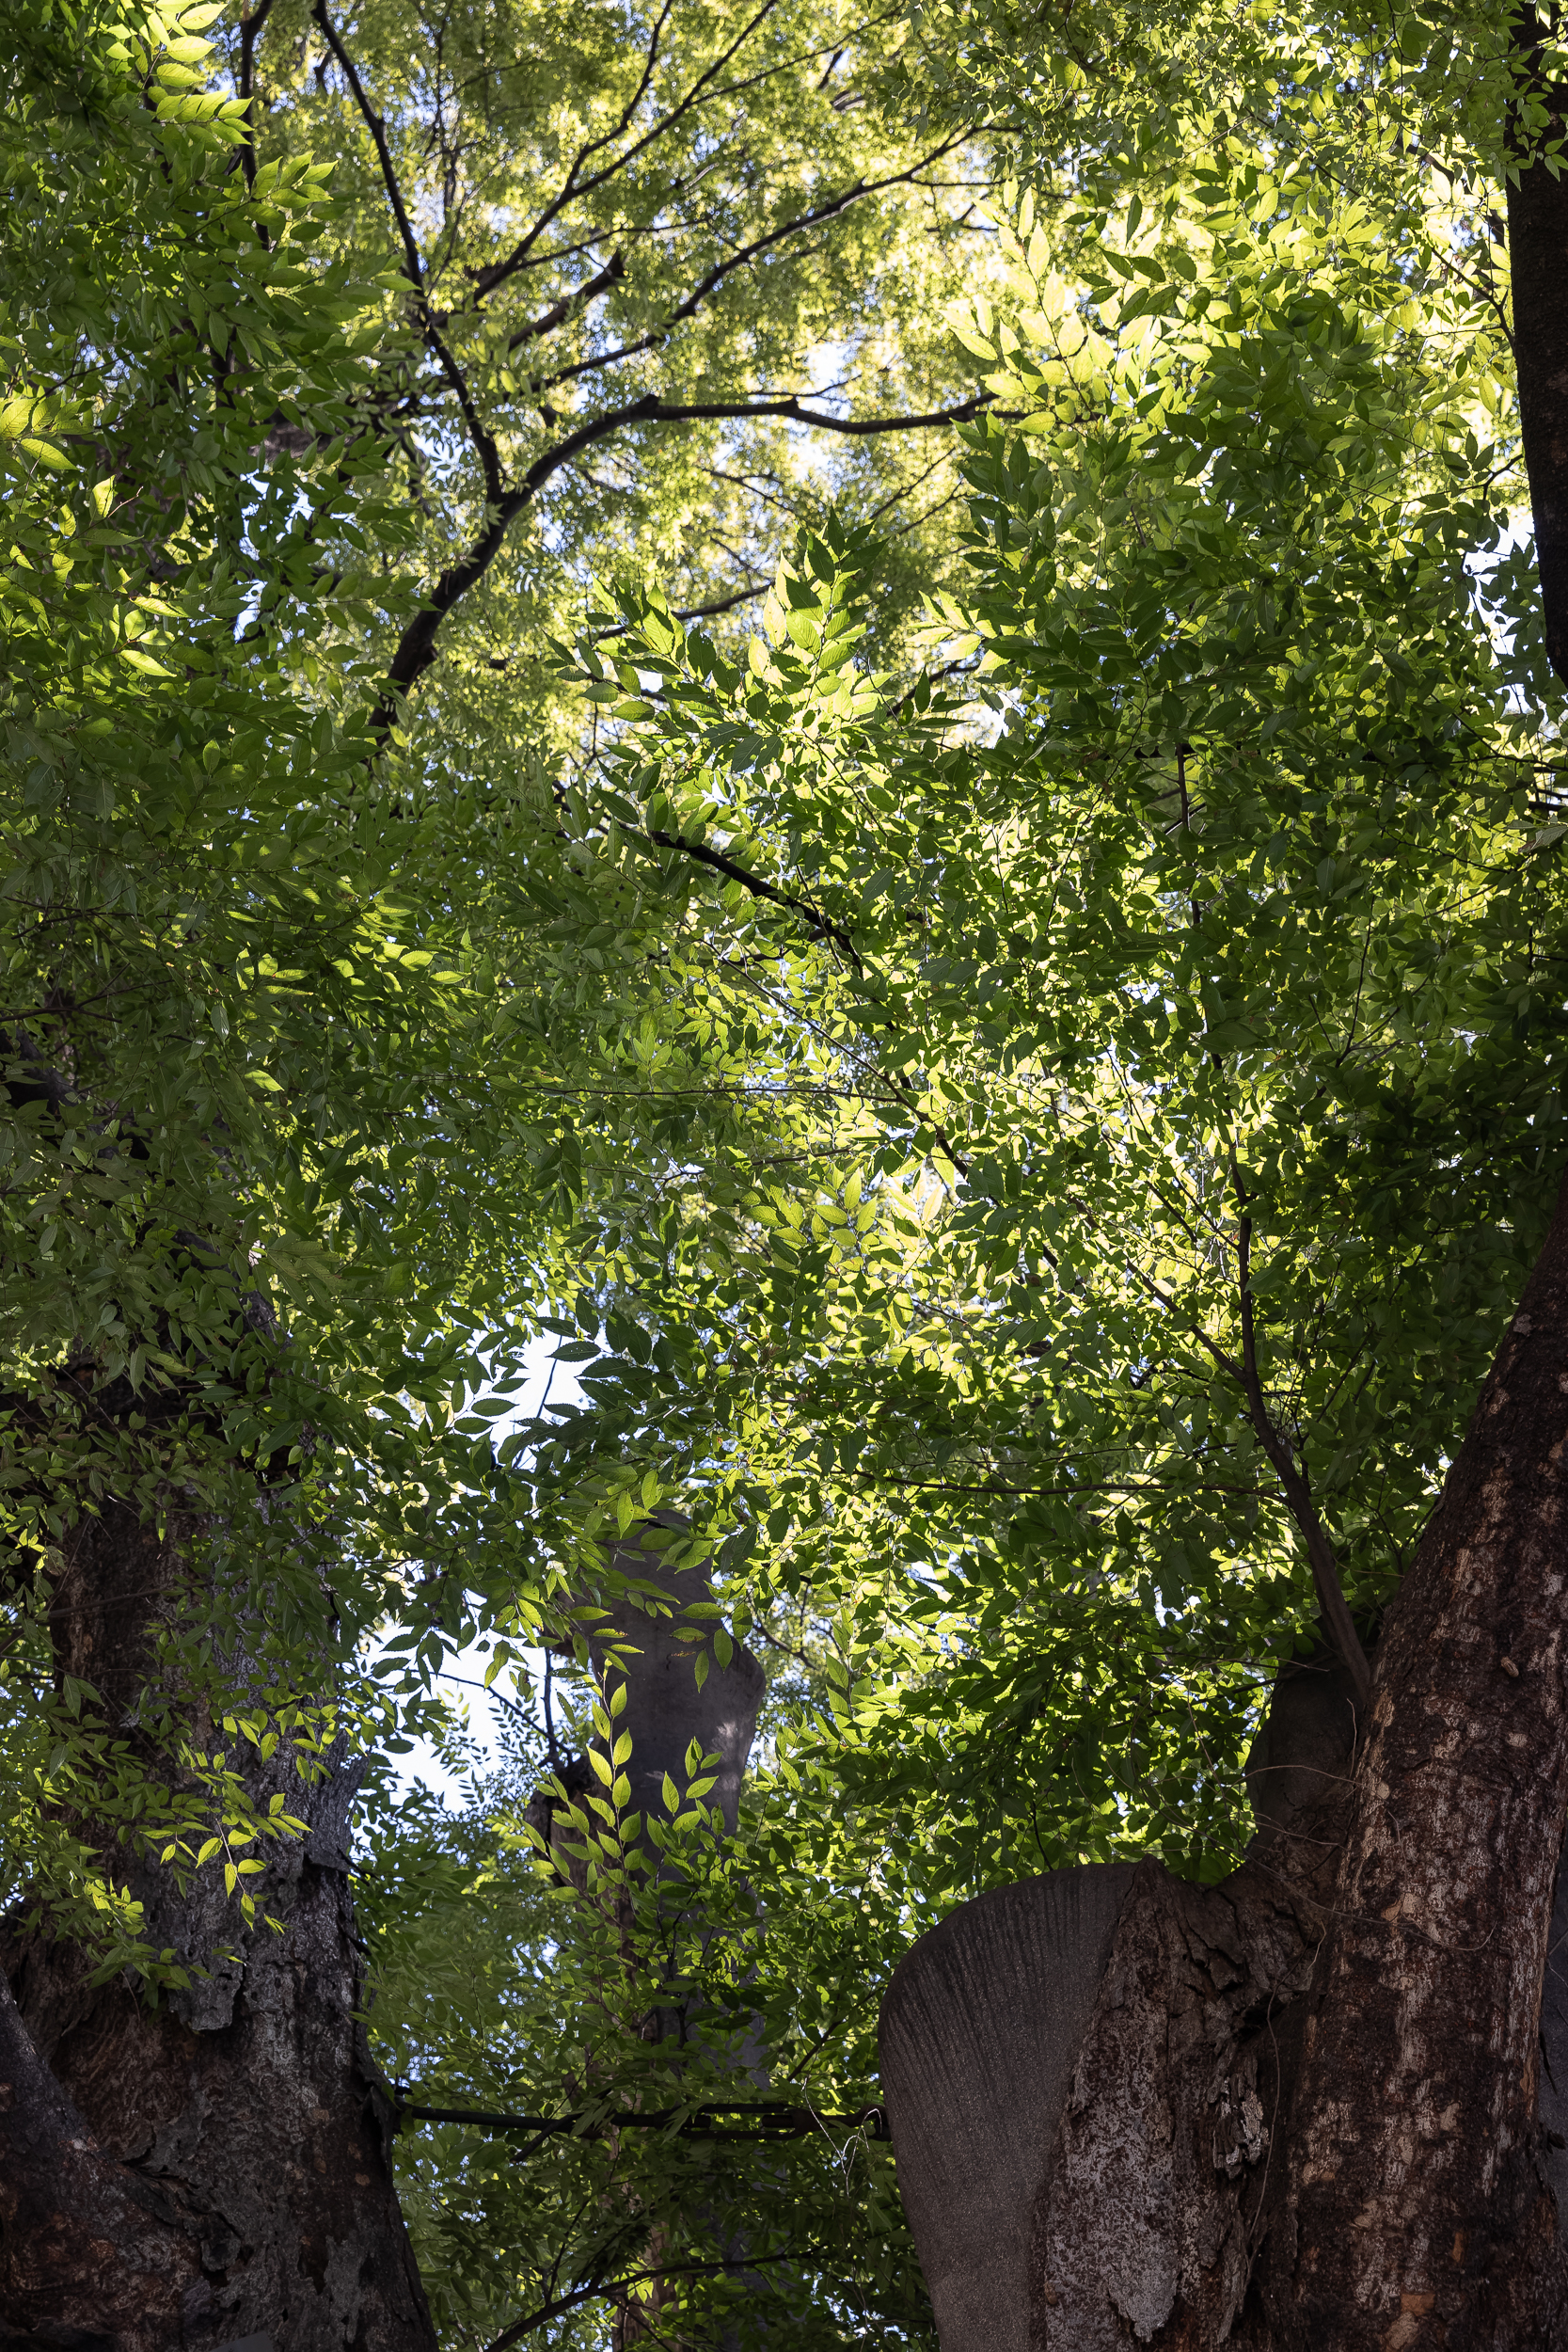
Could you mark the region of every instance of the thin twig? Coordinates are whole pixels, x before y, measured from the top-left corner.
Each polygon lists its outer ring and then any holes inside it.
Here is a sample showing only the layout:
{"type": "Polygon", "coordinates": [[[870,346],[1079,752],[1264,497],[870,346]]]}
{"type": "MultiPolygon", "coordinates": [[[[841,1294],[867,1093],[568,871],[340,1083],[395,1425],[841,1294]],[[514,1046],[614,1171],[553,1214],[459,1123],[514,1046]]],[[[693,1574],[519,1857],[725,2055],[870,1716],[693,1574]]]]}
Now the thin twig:
{"type": "Polygon", "coordinates": [[[1250,1272],[1251,1219],[1245,1205],[1247,1197],[1233,1157],[1232,1175],[1241,1212],[1238,1227],[1237,1254],[1242,1331],[1242,1377],[1251,1425],[1280,1482],[1288,1506],[1304,1539],[1327,1634],[1351,1676],[1358,1716],[1364,1715],[1370,1695],[1370,1669],[1340,1584],[1335,1554],[1326,1531],[1313,1504],[1307,1481],[1268,1411],[1259,1371],[1250,1272]]]}
{"type": "Polygon", "coordinates": [[[510,2327],[486,2348],[486,2352],[506,2352],[506,2348],[552,2319],[596,2296],[615,2296],[641,2284],[657,2283],[667,2277],[700,2276],[749,2271],[778,2263],[799,2261],[798,2253],[765,2256],[749,2255],[738,2259],[660,2266],[657,2272],[644,2270],[618,2279],[583,2287],[550,2301],[510,2327]]]}
{"type": "Polygon", "coordinates": [[[673,2129],[673,2135],[713,2140],[754,2140],[807,2137],[830,2127],[851,2129],[870,2125],[875,2138],[888,2136],[884,2110],[876,2104],[849,2113],[828,2113],[784,2102],[738,2102],[709,2105],[686,2110],[617,2111],[586,2117],[574,2113],[546,2117],[422,2106],[398,2100],[397,2115],[420,2121],[466,2123],[482,2130],[497,2132],[529,2131],[542,2137],[564,2135],[590,2141],[625,2129],[673,2129]],[[728,2115],[768,2119],[751,2131],[710,2127],[708,2119],[728,2115]]]}

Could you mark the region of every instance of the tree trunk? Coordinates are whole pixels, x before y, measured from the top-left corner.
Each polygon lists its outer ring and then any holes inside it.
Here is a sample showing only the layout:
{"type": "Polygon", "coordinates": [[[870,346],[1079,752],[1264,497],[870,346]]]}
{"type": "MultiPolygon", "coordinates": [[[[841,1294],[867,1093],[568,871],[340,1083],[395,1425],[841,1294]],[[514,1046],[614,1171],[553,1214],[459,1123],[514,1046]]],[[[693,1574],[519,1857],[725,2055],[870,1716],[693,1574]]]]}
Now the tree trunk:
{"type": "Polygon", "coordinates": [[[1273,2219],[1272,2292],[1288,2341],[1320,2342],[1327,2315],[1357,2311],[1355,2341],[1520,2345],[1560,2340],[1568,2312],[1554,2199],[1544,2170],[1537,2098],[1539,2025],[1554,1890],[1568,1802],[1568,1189],[1381,1641],[1370,1717],[1354,1781],[1335,1902],[1307,2014],[1305,2056],[1273,2219]]]}
{"type": "MultiPolygon", "coordinates": [[[[1509,151],[1518,161],[1517,176],[1508,186],[1508,228],[1512,289],[1513,342],[1547,653],[1559,676],[1568,683],[1568,183],[1540,160],[1529,163],[1530,142],[1516,119],[1511,126],[1509,151]]],[[[1528,5],[1515,11],[1513,29],[1520,83],[1547,107],[1551,119],[1544,135],[1560,137],[1565,124],[1564,91],[1550,81],[1536,9],[1528,5]]]]}
{"type": "MultiPolygon", "coordinates": [[[[5,1946],[0,2013],[0,2344],[99,2352],[201,2352],[240,2343],[254,2352],[434,2352],[435,2337],[395,2195],[389,2154],[390,2115],[357,2018],[363,1987],[347,1879],[347,1824],[356,1774],[341,1767],[323,1783],[304,1784],[282,1743],[270,1760],[234,1740],[228,1747],[262,1811],[275,1789],[310,1826],[308,1839],[277,1846],[264,1874],[252,1880],[259,1908],[284,1922],[245,1931],[213,1869],[198,1874],[182,1896],[169,1871],[127,1854],[118,1873],[143,1903],[145,1938],[191,1968],[192,1985],[149,2003],[122,1978],[94,1987],[85,1957],[67,1942],[13,1932],[5,1946]]],[[[114,1731],[136,1743],[135,1699],[152,1677],[150,1638],[161,1613],[176,1606],[188,1574],[177,1524],[161,1534],[128,1506],[110,1502],[70,1535],[50,1607],[56,1669],[94,1685],[114,1731]]]]}
{"type": "MultiPolygon", "coordinates": [[[[1109,1872],[1062,1872],[963,1907],[907,1956],[883,2003],[881,2065],[902,2188],[947,2352],[1097,2352],[1130,2344],[1297,2352],[1568,2346],[1568,1873],[1561,1870],[1568,1805],[1568,1182],[1556,1217],[1377,1648],[1370,1709],[1358,1724],[1341,1675],[1285,1670],[1251,1776],[1260,1832],[1242,1867],[1219,1889],[1185,1887],[1150,1863],[1113,1887],[1109,1872]]],[[[1518,78],[1551,116],[1533,146],[1517,113],[1508,127],[1514,350],[1548,656],[1568,684],[1568,177],[1531,156],[1568,125],[1568,91],[1552,82],[1536,10],[1512,10],[1518,78]]]]}
{"type": "MultiPolygon", "coordinates": [[[[736,1642],[727,1664],[721,1664],[711,1638],[714,1597],[705,1562],[674,1568],[657,1547],[636,1540],[615,1549],[611,1561],[618,1574],[658,1588],[674,1613],[651,1615],[628,1597],[617,1597],[593,1626],[588,1644],[600,1682],[625,1680],[627,1703],[616,1725],[631,1735],[629,1812],[650,1821],[667,1819],[666,1780],[684,1797],[690,1747],[718,1760],[706,1804],[718,1806],[727,1833],[736,1831],[741,1788],[766,1687],[765,1672],[750,1649],[736,1642]],[[682,1619],[709,1630],[706,1643],[678,1639],[682,1619]],[[708,1666],[700,1685],[694,1674],[697,1651],[705,1651],[708,1666]]],[[[615,2352],[645,2344],[673,2352],[689,2352],[689,2339],[681,2328],[679,2286],[654,2276],[639,2293],[617,2303],[613,2326],[615,2352]]],[[[703,2049],[703,2020],[690,1999],[638,2016],[625,2014],[625,1988],[612,1982],[604,1987],[605,2008],[646,2041],[703,2049]]],[[[585,1868],[571,1856],[572,1830],[557,1825],[558,1800],[541,1791],[530,1808],[530,1820],[550,1848],[558,1868],[587,1900],[585,1868]]],[[[559,1777],[570,1794],[580,1795],[598,1786],[586,1755],[573,1759],[559,1777]]],[[[766,2088],[766,2056],[754,2033],[738,2056],[752,2089],[766,2088]]],[[[667,1512],[649,1523],[677,1534],[687,1522],[667,1512]]],[[[735,2352],[736,2331],[724,2330],[715,2352],[735,2352]]],[[[744,2248],[726,2246],[725,2259],[742,2259],[744,2248]]],[[[647,2256],[650,2272],[657,2267],[657,2241],[647,2256]]]]}
{"type": "Polygon", "coordinates": [[[884,2081],[907,2206],[939,2312],[944,2352],[991,2352],[1009,2344],[1081,2352],[1135,2344],[1299,2352],[1568,2345],[1568,2282],[1559,2215],[1562,2108],[1568,2087],[1568,1999],[1544,1997],[1549,1947],[1568,1934],[1568,1901],[1553,1900],[1568,1811],[1568,1186],[1375,1655],[1370,1720],[1356,1730],[1340,1675],[1286,1670],[1252,1776],[1260,1830],[1245,1863],[1221,1888],[1190,1888],[1146,1863],[1126,1883],[1108,1938],[1065,1931],[1069,1887],[1101,1873],[1061,1873],[1012,1894],[1042,1926],[1024,1986],[997,1969],[991,1896],[966,1907],[914,1948],[893,1980],[881,2025],[884,2081]],[[1033,2049],[1006,2108],[978,2086],[973,2056],[994,2007],[1033,2049]],[[1004,2330],[967,2301],[1002,2237],[1030,2245],[1004,2330]],[[944,2205],[938,2174],[1002,2186],[995,2220],[944,2205]],[[966,1954],[964,2017],[939,1941],[966,1954]]]}

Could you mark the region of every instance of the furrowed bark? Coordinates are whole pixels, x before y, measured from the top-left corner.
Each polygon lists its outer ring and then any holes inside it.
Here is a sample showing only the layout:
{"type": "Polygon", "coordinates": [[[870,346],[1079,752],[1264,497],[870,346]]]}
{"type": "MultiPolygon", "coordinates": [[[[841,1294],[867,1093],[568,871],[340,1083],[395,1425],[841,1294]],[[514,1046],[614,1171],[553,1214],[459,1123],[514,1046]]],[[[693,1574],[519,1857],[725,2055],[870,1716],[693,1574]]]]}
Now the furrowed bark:
{"type": "Polygon", "coordinates": [[[1393,2352],[1427,2344],[1527,2345],[1560,2340],[1568,2322],[1568,2299],[1537,2111],[1539,2025],[1554,1887],[1568,1814],[1568,1189],[1411,1568],[1385,1621],[1366,1743],[1356,1770],[1332,1919],[1314,1983],[1304,2061],[1273,2231],[1269,2296],[1281,2342],[1304,2347],[1325,2339],[1393,2352]]]}
{"type": "Polygon", "coordinates": [[[182,2339],[184,2306],[201,2283],[199,2230],[153,2187],[130,2174],[98,2140],[40,2057],[19,2016],[7,1979],[0,1972],[0,2344],[55,2341],[119,2352],[156,2352],[182,2339]]]}
{"type": "MultiPolygon", "coordinates": [[[[1059,2097],[1022,2074],[1017,2109],[992,2101],[969,2152],[1002,2193],[990,2230],[955,2200],[939,2228],[922,2193],[933,2145],[980,2079],[974,2017],[928,2021],[957,2050],[958,2087],[937,2098],[897,2042],[898,1979],[884,2015],[883,2066],[911,2219],[937,2299],[944,2352],[978,2352],[1024,2336],[1036,2352],[1097,2352],[1131,2344],[1272,2352],[1502,2352],[1568,2344],[1568,1874],[1561,1869],[1568,1806],[1568,1187],[1376,1650],[1369,1708],[1347,1672],[1311,1695],[1293,1673],[1281,1677],[1254,1778],[1260,1833],[1242,1870],[1212,1891],[1183,1887],[1146,1864],[1128,1893],[1085,2015],[1038,2077],[1069,2085],[1059,2097]],[[1010,2338],[942,2304],[953,2231],[972,2269],[1018,2230],[1018,2182],[1034,2182],[1030,2289],[1006,2306],[1010,2338]]],[[[1512,10],[1519,88],[1548,119],[1530,126],[1522,100],[1508,128],[1513,333],[1547,650],[1568,684],[1568,171],[1553,172],[1545,150],[1568,131],[1568,91],[1550,81],[1536,10],[1512,10]]],[[[1043,1975],[1022,1994],[993,1968],[975,1972],[970,2009],[1021,1999],[1041,2019],[1063,1995],[1043,1975]]],[[[973,1936],[968,1905],[938,1933],[973,1936]]],[[[904,1964],[930,1975],[929,1937],[904,1964]]]]}
{"type": "MultiPolygon", "coordinates": [[[[1275,2343],[1293,2347],[1332,2341],[1398,2352],[1428,2345],[1541,2345],[1568,2337],[1568,2296],[1538,2075],[1544,1987],[1568,1798],[1568,1700],[1563,1680],[1568,1571],[1564,1444],[1568,1438],[1568,1188],[1380,1643],[1370,1714],[1354,1776],[1335,1898],[1307,2017],[1302,2066],[1271,2206],[1262,2287],[1275,2343]]],[[[1513,345],[1548,658],[1568,683],[1568,187],[1543,151],[1564,130],[1564,90],[1547,78],[1536,9],[1511,12],[1520,99],[1507,127],[1513,345]],[[1527,123],[1528,103],[1545,107],[1544,130],[1527,123]]]]}
{"type": "MultiPolygon", "coordinates": [[[[1435,2230],[1449,2227],[1441,2184],[1418,2126],[1439,2064],[1452,2079],[1475,2060],[1464,2003],[1475,1990],[1438,1988],[1441,2012],[1458,2007],[1458,2030],[1415,2085],[1378,2074],[1386,2031],[1335,1983],[1345,1870],[1354,1855],[1370,1749],[1356,1772],[1356,1708],[1349,1674],[1331,1661],[1286,1667],[1248,1767],[1259,1833],[1243,1867],[1219,1887],[1185,1886],[1150,1862],[1134,1870],[1071,1870],[963,1904],[900,1965],[881,2012],[881,2073],[901,2187],[946,2352],[1109,2352],[1132,2344],[1256,2352],[1562,2343],[1559,2198],[1568,2185],[1568,1970],[1561,1950],[1541,1994],[1501,1986],[1500,2019],[1514,2033],[1516,2067],[1497,2104],[1487,2053],[1481,2099],[1506,2107],[1528,2067],[1528,2091],[1515,2093],[1522,2163],[1490,2163],[1501,2132],[1473,2093],[1469,2160],[1485,2176],[1488,2242],[1497,2260],[1443,2300],[1415,2270],[1435,2230]],[[1318,2237],[1304,2237],[1300,2173],[1315,2101],[1325,2088],[1334,2180],[1317,2211],[1318,2237]],[[1364,2229],[1373,2199],[1406,2192],[1387,2233],[1364,2229]]],[[[1524,1912],[1540,1947],[1568,1950],[1568,1888],[1524,1889],[1524,1912]]],[[[1393,2008],[1409,1996],[1406,1963],[1360,1971],[1393,2008]]]]}
{"type": "Polygon", "coordinates": [[[1247,1773],[1260,1826],[1245,1866],[1220,1888],[1186,1886],[1153,1863],[1065,1870],[978,1898],[917,1944],[893,1979],[880,2019],[881,2072],[905,2204],[935,2307],[943,2352],[1101,2352],[1137,2342],[1190,2348],[1270,2342],[1252,2284],[1278,2123],[1296,2074],[1304,2003],[1332,1893],[1355,1716],[1349,1670],[1326,1661],[1284,1669],[1247,1773]]]}
{"type": "MultiPolygon", "coordinates": [[[[434,2352],[434,2334],[398,2206],[389,2158],[390,2112],[357,2020],[363,1987],[346,1871],[352,1769],[307,1784],[280,1748],[270,1761],[231,1740],[261,1809],[277,1788],[310,1835],[277,1848],[252,1889],[284,1928],[245,1931],[210,1868],[182,1894],[169,1871],[127,1854],[119,1872],[144,1905],[144,1936],[190,1967],[192,1983],[150,2004],[121,1978],[95,1988],[85,1957],[67,1941],[12,1931],[1,1951],[9,1981],[1,2012],[12,2101],[0,2091],[0,2141],[14,2153],[0,2201],[0,2343],[88,2344],[109,2352],[202,2352],[259,2335],[287,2352],[434,2352]]],[[[135,1743],[136,1697],[150,1680],[150,1639],[163,1611],[176,1608],[189,1573],[178,1520],[162,1534],[112,1500],[69,1536],[50,1611],[57,1668],[97,1687],[112,1726],[135,1743]]]]}

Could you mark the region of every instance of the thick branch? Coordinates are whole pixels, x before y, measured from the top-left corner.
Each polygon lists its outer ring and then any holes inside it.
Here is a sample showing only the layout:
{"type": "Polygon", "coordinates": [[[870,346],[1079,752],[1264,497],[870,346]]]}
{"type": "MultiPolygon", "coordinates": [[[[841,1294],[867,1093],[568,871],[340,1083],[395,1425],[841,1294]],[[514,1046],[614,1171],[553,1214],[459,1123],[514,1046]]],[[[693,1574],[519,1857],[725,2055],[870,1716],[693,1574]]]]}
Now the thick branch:
{"type": "Polygon", "coordinates": [[[236,78],[237,92],[245,106],[245,135],[237,152],[247,187],[253,185],[256,172],[256,132],[254,109],[254,58],[255,45],[266,24],[275,0],[259,0],[259,5],[243,12],[240,31],[240,55],[236,78]]]}
{"type": "MultiPolygon", "coordinates": [[[[1370,1671],[1343,1595],[1332,1545],[1313,1504],[1308,1484],[1269,1414],[1259,1371],[1250,1275],[1251,1221],[1243,1208],[1238,1237],[1239,1279],[1243,1344],[1240,1361],[1228,1354],[1196,1323],[1187,1327],[1221,1372],[1243,1388],[1251,1425],[1280,1484],[1289,1508],[1305,1543],[1326,1630],[1356,1690],[1358,1712],[1365,1708],[1370,1692],[1370,1671]]],[[[1128,1263],[1131,1276],[1176,1319],[1182,1320],[1177,1302],[1137,1266],[1128,1263]]],[[[1244,1200],[1238,1174],[1235,1179],[1239,1200],[1244,1200]]]]}
{"type": "Polygon", "coordinates": [[[804,407],[797,395],[754,401],[673,404],[650,394],[586,421],[542,454],[515,487],[488,501],[485,522],[463,557],[439,576],[424,605],[404,629],[388,672],[388,689],[372,715],[372,727],[383,734],[391,724],[398,694],[405,693],[436,660],[436,641],[442,622],[489,568],[513,524],[550,477],[588,448],[634,424],[778,418],[852,437],[929,429],[970,421],[990,404],[987,394],[939,411],[915,416],[847,420],[804,407]]]}
{"type": "Polygon", "coordinates": [[[1562,432],[1563,384],[1568,378],[1568,283],[1563,275],[1563,254],[1568,248],[1568,176],[1560,176],[1539,142],[1532,148],[1522,119],[1524,100],[1533,96],[1552,112],[1544,136],[1547,142],[1563,132],[1568,94],[1547,76],[1543,32],[1534,8],[1524,8],[1513,18],[1514,68],[1520,94],[1508,122],[1508,227],[1520,422],[1528,474],[1547,654],[1559,677],[1568,682],[1568,437],[1562,432]]]}

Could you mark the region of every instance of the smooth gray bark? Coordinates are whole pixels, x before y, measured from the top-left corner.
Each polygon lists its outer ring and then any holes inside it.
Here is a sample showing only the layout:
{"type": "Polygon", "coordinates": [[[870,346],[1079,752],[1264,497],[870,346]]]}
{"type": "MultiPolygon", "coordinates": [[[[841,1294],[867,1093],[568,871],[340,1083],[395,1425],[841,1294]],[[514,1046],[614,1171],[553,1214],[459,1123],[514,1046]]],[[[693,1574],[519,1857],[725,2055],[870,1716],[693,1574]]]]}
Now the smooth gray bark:
{"type": "Polygon", "coordinates": [[[610,1656],[629,1685],[626,1722],[634,1740],[629,1768],[633,1809],[658,1816],[665,1812],[661,1785],[667,1773],[679,1793],[687,1787],[686,1756],[692,1741],[720,1757],[716,1784],[705,1803],[720,1804],[727,1832],[736,1827],[740,1791],[766,1686],[765,1672],[751,1651],[736,1644],[728,1666],[720,1665],[710,1637],[703,1644],[678,1638],[683,1626],[714,1626],[712,1616],[691,1617],[687,1612],[710,1607],[714,1598],[705,1561],[676,1568],[651,1548],[626,1546],[612,1555],[621,1574],[655,1583],[674,1607],[673,1616],[645,1611],[630,1598],[614,1602],[589,1637],[594,1661],[602,1669],[610,1656]],[[695,1678],[695,1657],[705,1648],[708,1673],[700,1687],[695,1678]]]}
{"type": "MultiPolygon", "coordinates": [[[[667,1775],[680,1804],[691,1777],[686,1761],[694,1743],[702,1756],[717,1757],[713,1787],[700,1802],[718,1808],[727,1835],[736,1833],[742,1785],[766,1687],[765,1672],[751,1651],[735,1643],[728,1664],[721,1664],[712,1639],[717,1624],[707,1560],[675,1568],[657,1544],[636,1541],[616,1548],[611,1564],[619,1575],[657,1588],[645,1605],[632,1596],[613,1599],[588,1635],[593,1664],[609,1690],[624,1677],[627,1701],[615,1727],[631,1735],[632,1752],[626,1769],[632,1788],[626,1811],[656,1819],[670,1817],[663,1788],[667,1775]],[[706,1655],[706,1672],[700,1685],[695,1671],[698,1654],[706,1655]],[[695,1626],[704,1629],[705,1640],[680,1639],[695,1626]]],[[[642,2342],[684,2352],[685,2339],[671,2335],[661,2295],[650,2304],[623,2304],[614,2326],[617,2352],[642,2342]]],[[[689,1995],[679,2007],[657,2008],[641,2023],[648,2038],[716,2055],[689,1995]]],[[[582,1891],[587,1884],[583,1867],[561,1848],[573,1842],[569,1826],[551,1827],[560,1802],[547,1789],[535,1795],[529,1819],[554,1845],[558,1869],[582,1891]]],[[[756,2090],[767,2087],[767,2058],[759,2034],[752,2028],[729,2054],[756,2090]]],[[[572,1759],[561,1777],[570,1796],[598,1787],[586,1756],[572,1759]]],[[[652,1524],[679,1534],[685,1521],[662,1513],[652,1524]]],[[[729,2328],[719,2337],[714,2352],[733,2352],[738,2336],[729,2328]]],[[[744,2258],[745,2247],[732,2243],[724,2249],[731,2260],[744,2258]]],[[[758,2274],[742,2273],[754,2291],[764,2284],[758,2274]]]]}
{"type": "Polygon", "coordinates": [[[1116,1925],[1136,1873],[1132,1865],[1062,1870],[988,1893],[961,1907],[915,1945],[895,1974],[882,2006],[879,2039],[881,2082],[897,2160],[899,2186],[946,2352],[1029,2352],[1029,2242],[1036,2201],[1045,2185],[1072,2069],[1106,1966],[1116,1925]]]}

